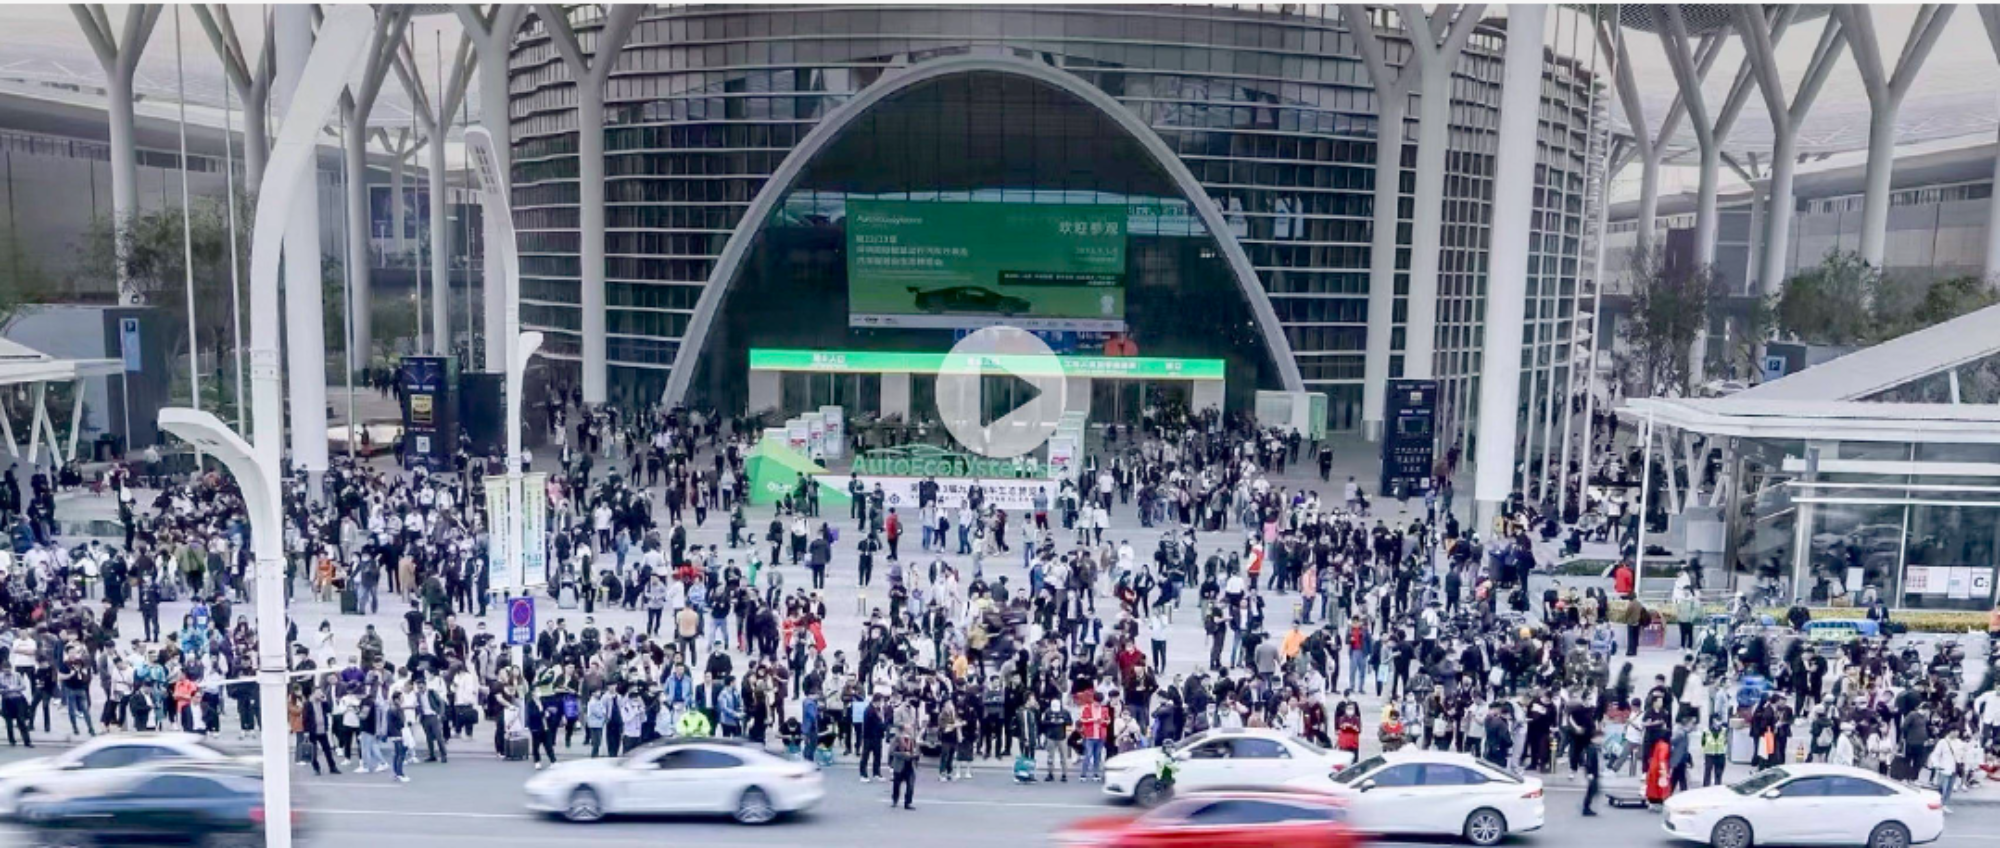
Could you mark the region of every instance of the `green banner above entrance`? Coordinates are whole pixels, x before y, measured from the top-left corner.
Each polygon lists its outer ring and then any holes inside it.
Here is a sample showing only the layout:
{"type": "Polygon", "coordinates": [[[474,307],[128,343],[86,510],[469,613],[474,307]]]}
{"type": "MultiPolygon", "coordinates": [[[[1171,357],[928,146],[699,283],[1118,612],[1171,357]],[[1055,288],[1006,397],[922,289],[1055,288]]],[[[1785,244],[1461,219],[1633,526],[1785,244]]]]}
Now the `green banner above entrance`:
{"type": "MultiPolygon", "coordinates": [[[[785,371],[819,373],[901,373],[934,374],[944,369],[949,354],[854,351],[829,351],[774,349],[752,349],[749,353],[749,366],[751,371],[785,371]]],[[[1225,376],[1225,361],[1217,359],[1194,359],[1143,357],[1062,356],[1055,359],[1066,376],[1113,379],[1157,379],[1222,380],[1225,376]]],[[[986,356],[988,360],[1007,360],[1006,369],[1018,374],[1040,373],[1048,367],[1048,357],[1023,356],[1016,362],[1005,356],[986,356]]]]}

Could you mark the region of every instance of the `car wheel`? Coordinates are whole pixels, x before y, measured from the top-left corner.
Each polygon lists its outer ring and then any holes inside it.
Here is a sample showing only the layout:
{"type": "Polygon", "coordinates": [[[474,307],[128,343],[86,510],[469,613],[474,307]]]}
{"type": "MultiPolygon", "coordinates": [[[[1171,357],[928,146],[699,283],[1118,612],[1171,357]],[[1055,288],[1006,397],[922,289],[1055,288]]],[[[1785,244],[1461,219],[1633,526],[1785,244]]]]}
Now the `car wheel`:
{"type": "Polygon", "coordinates": [[[767,823],[776,818],[777,811],[767,793],[759,787],[751,787],[743,792],[738,801],[734,815],[736,822],[748,825],[759,825],[767,823]]]}
{"type": "Polygon", "coordinates": [[[1898,822],[1884,822],[1873,829],[1868,840],[1868,848],[1908,848],[1911,844],[1911,838],[1909,830],[1898,822]]]}
{"type": "Polygon", "coordinates": [[[567,821],[579,823],[589,823],[599,821],[604,815],[601,797],[593,788],[586,786],[575,789],[569,797],[562,814],[567,821]]]}
{"type": "Polygon", "coordinates": [[[266,843],[262,833],[233,832],[212,834],[201,842],[207,848],[260,848],[266,843]]]}
{"type": "Polygon", "coordinates": [[[1710,841],[1711,848],[1751,848],[1753,841],[1753,832],[1748,822],[1739,817],[1730,817],[1717,823],[1712,830],[1710,841]]]}
{"type": "Polygon", "coordinates": [[[1463,837],[1470,843],[1477,846],[1490,846],[1498,843],[1506,836],[1507,828],[1505,818],[1498,811],[1489,808],[1477,810],[1469,815],[1463,827],[1463,837]]]}
{"type": "Polygon", "coordinates": [[[1135,786],[1133,796],[1133,801],[1140,806],[1148,808],[1155,807],[1171,799],[1173,792],[1172,787],[1160,783],[1156,777],[1148,776],[1141,778],[1135,786]]]}

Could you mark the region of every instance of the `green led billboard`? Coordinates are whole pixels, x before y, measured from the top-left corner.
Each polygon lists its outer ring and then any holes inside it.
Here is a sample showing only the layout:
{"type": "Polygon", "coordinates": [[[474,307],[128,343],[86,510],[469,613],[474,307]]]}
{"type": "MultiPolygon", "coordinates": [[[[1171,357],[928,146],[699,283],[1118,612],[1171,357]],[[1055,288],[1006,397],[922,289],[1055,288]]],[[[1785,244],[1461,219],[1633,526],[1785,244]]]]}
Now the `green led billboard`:
{"type": "Polygon", "coordinates": [[[882,201],[848,200],[846,223],[850,326],[863,327],[961,328],[1006,324],[1026,329],[1120,331],[1124,328],[1127,223],[1131,212],[1125,205],[882,201]]]}

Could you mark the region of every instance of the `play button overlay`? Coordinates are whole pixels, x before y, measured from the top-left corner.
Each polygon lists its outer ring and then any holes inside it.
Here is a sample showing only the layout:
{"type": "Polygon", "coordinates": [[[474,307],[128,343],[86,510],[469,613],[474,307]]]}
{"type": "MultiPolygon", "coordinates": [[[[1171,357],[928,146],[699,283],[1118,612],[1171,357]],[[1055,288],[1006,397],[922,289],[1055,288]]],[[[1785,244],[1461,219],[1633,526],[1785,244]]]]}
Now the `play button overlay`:
{"type": "Polygon", "coordinates": [[[951,349],[938,373],[935,393],[940,421],[966,451],[991,458],[1009,458],[1023,455],[1040,447],[1057,429],[1070,399],[1062,361],[1039,337],[1015,327],[993,326],[969,334],[951,349]]]}

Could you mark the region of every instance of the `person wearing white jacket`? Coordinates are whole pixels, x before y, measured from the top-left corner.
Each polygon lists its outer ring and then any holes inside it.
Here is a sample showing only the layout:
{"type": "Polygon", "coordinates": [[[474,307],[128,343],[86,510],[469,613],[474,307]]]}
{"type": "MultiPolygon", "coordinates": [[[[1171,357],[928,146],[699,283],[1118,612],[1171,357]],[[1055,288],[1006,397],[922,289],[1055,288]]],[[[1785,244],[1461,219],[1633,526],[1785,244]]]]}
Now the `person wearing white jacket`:
{"type": "Polygon", "coordinates": [[[1966,769],[1971,768],[1977,756],[1977,752],[1959,729],[1954,728],[1941,743],[1934,748],[1926,764],[1936,772],[1939,790],[1945,813],[1952,813],[1949,804],[1953,790],[1966,769]]]}

